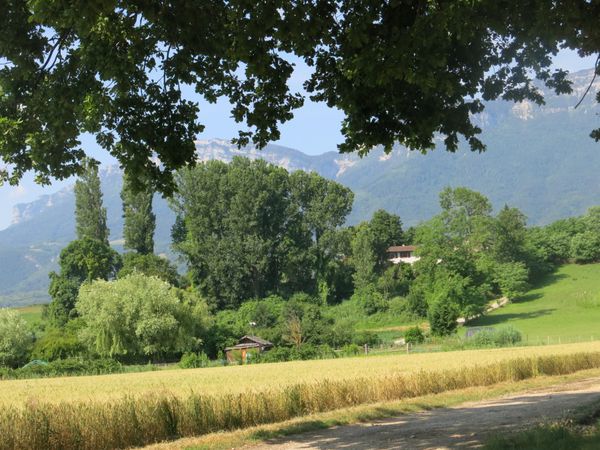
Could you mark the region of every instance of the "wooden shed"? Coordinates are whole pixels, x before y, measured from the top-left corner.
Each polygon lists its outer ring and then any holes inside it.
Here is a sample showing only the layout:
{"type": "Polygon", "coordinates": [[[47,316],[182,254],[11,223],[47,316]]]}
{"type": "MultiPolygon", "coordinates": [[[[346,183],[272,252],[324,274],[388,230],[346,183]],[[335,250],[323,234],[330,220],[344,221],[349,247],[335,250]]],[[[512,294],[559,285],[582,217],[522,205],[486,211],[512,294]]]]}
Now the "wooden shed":
{"type": "Polygon", "coordinates": [[[270,349],[274,346],[272,343],[257,336],[246,335],[239,339],[238,343],[234,346],[225,348],[226,357],[228,362],[233,362],[241,360],[242,363],[246,363],[248,358],[248,353],[261,353],[270,349]]]}

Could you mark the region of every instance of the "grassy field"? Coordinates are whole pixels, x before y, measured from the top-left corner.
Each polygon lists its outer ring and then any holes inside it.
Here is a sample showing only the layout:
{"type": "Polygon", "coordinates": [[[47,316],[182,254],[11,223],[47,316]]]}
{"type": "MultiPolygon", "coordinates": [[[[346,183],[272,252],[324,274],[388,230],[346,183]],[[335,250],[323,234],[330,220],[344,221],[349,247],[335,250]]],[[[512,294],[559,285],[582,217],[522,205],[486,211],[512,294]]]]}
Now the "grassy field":
{"type": "Polygon", "coordinates": [[[546,355],[563,355],[578,352],[600,352],[600,342],[548,346],[490,349],[455,352],[415,354],[395,354],[328,360],[300,361],[281,363],[196,369],[179,369],[150,372],[92,376],[0,381],[0,405],[21,405],[35,401],[51,402],[72,401],[103,401],[121,398],[125,395],[132,396],[142,396],[159,392],[167,392],[184,395],[193,392],[205,395],[233,394],[288,386],[300,383],[309,383],[325,380],[344,380],[364,377],[371,378],[404,374],[412,374],[422,371],[432,371],[465,368],[499,362],[516,358],[546,355]]]}
{"type": "Polygon", "coordinates": [[[600,264],[588,265],[565,265],[555,273],[549,276],[538,286],[520,299],[481,318],[470,322],[468,326],[495,326],[512,325],[522,333],[524,340],[530,343],[547,342],[549,336],[551,343],[586,340],[600,339],[600,264]]]}
{"type": "Polygon", "coordinates": [[[32,305],[30,306],[15,308],[28,323],[31,324],[41,321],[44,305],[32,305]]]}

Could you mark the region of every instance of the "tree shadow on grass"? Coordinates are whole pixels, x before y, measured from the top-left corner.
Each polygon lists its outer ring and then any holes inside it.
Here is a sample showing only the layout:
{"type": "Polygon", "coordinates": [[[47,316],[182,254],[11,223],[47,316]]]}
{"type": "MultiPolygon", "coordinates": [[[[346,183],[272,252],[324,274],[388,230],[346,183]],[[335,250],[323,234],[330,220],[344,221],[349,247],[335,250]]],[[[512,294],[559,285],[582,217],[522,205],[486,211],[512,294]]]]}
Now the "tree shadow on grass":
{"type": "Polygon", "coordinates": [[[539,293],[530,293],[520,296],[512,301],[512,303],[516,303],[517,304],[521,303],[525,303],[539,299],[543,297],[543,294],[539,293]]]}
{"type": "Polygon", "coordinates": [[[486,326],[504,324],[508,321],[515,319],[533,319],[552,314],[557,309],[553,308],[547,308],[535,311],[519,313],[500,313],[492,315],[483,316],[469,323],[469,326],[486,326]]]}
{"type": "Polygon", "coordinates": [[[540,279],[535,282],[533,286],[534,289],[539,289],[547,287],[569,277],[568,275],[562,273],[558,273],[554,272],[546,275],[540,279]]]}

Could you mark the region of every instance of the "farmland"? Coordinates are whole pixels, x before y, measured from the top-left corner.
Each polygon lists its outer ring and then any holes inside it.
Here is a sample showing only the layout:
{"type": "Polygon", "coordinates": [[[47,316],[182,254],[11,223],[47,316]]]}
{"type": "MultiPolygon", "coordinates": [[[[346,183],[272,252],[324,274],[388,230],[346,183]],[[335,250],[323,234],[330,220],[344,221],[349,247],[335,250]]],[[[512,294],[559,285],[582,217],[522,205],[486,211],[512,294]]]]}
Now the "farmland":
{"type": "Polygon", "coordinates": [[[24,307],[15,308],[21,315],[25,321],[30,324],[34,324],[42,319],[42,312],[45,305],[33,305],[24,307]]]}
{"type": "MultiPolygon", "coordinates": [[[[487,352],[479,355],[478,362],[489,360],[495,361],[482,364],[452,364],[449,360],[441,359],[436,364],[438,370],[419,371],[411,370],[374,376],[364,373],[348,379],[309,381],[286,385],[289,377],[284,378],[284,383],[259,384],[257,388],[247,382],[245,392],[226,390],[232,386],[230,380],[224,380],[220,393],[210,395],[199,390],[176,394],[154,390],[144,395],[124,395],[119,399],[94,398],[90,391],[88,399],[78,401],[53,403],[51,398],[33,399],[20,406],[6,405],[0,411],[0,449],[77,449],[122,448],[143,445],[181,437],[202,435],[218,431],[225,431],[284,421],[297,417],[371,403],[394,401],[477,386],[491,386],[498,383],[519,381],[546,375],[563,375],[600,367],[600,351],[580,352],[577,345],[567,345],[560,348],[535,349],[528,348],[530,354],[540,351],[543,355],[516,358],[508,353],[487,352]]],[[[468,354],[452,355],[455,360],[462,360],[468,354]]]]}
{"type": "Polygon", "coordinates": [[[489,326],[512,325],[522,333],[525,341],[531,343],[551,341],[558,343],[559,337],[562,342],[600,339],[600,264],[580,265],[569,264],[561,267],[555,273],[548,275],[542,283],[514,302],[470,323],[469,326],[489,326]]]}
{"type": "Polygon", "coordinates": [[[203,394],[241,393],[249,390],[261,390],[326,380],[342,380],[366,377],[377,377],[471,367],[524,357],[543,355],[562,355],[580,352],[600,352],[600,341],[576,344],[492,349],[422,354],[399,354],[326,360],[305,361],[198,369],[175,370],[95,376],[0,381],[0,405],[20,405],[29,401],[57,402],[68,401],[103,401],[130,396],[141,396],[148,393],[165,392],[182,395],[192,392],[203,394]]]}

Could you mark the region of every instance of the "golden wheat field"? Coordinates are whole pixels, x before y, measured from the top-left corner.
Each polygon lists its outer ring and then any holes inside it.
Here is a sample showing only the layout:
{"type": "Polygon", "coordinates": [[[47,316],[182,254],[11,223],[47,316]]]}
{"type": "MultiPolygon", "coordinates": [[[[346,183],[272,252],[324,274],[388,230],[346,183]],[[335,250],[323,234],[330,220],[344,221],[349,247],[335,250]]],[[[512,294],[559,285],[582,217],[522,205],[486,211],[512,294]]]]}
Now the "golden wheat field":
{"type": "Polygon", "coordinates": [[[149,372],[93,376],[33,379],[25,380],[10,380],[0,381],[0,405],[21,405],[32,402],[99,401],[118,399],[127,396],[141,396],[167,392],[179,395],[194,393],[205,395],[245,392],[249,390],[262,390],[322,380],[337,380],[413,373],[421,370],[434,371],[483,365],[523,357],[570,354],[577,352],[600,352],[600,341],[593,342],[558,345],[489,349],[407,355],[403,353],[374,356],[337,359],[195,369],[178,369],[149,372]]]}

